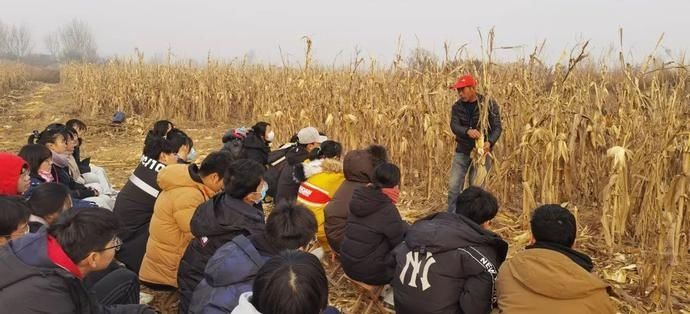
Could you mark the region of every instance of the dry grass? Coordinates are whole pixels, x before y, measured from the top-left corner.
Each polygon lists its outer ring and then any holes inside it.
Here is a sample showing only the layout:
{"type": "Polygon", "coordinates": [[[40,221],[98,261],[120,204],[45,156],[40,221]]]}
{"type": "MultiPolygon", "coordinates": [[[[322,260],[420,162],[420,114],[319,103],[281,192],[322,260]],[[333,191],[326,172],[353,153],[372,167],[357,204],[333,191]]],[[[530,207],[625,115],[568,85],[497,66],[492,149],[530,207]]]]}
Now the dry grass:
{"type": "MultiPolygon", "coordinates": [[[[615,69],[603,65],[587,64],[583,53],[547,69],[534,57],[507,65],[458,59],[425,64],[423,71],[394,64],[385,68],[360,60],[345,68],[327,68],[312,64],[308,53],[303,67],[284,67],[212,61],[201,67],[183,63],[148,64],[139,59],[113,61],[103,65],[70,65],[62,69],[62,76],[73,95],[76,108],[95,117],[109,115],[117,109],[146,118],[146,122],[165,117],[187,122],[216,145],[218,136],[203,130],[266,119],[277,127],[278,142],[284,141],[296,130],[307,125],[317,126],[350,149],[374,143],[384,144],[404,171],[402,209],[409,220],[444,208],[446,183],[454,142],[448,126],[450,107],[457,95],[446,88],[460,73],[472,72],[481,78],[481,91],[493,96],[501,106],[504,130],[494,155],[495,163],[487,184],[502,202],[502,213],[497,220],[498,231],[509,240],[513,251],[526,245],[529,213],[539,203],[566,203],[578,216],[580,231],[578,248],[594,256],[598,274],[610,281],[618,294],[619,307],[624,313],[688,309],[690,298],[686,290],[688,239],[690,227],[690,147],[688,73],[684,68],[661,70],[651,62],[635,67],[625,65],[615,69]]],[[[340,287],[335,288],[335,302],[348,307],[352,289],[340,287]]]]}

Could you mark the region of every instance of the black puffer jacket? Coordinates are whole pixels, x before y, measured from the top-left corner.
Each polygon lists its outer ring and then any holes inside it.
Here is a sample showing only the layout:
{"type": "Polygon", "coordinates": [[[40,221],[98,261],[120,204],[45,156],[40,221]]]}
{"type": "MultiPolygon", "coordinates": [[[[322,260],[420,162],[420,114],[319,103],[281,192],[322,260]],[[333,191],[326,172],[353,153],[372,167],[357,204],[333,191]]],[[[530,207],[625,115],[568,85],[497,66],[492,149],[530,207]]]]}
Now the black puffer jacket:
{"type": "MultiPolygon", "coordinates": [[[[468,103],[459,100],[452,106],[451,115],[451,129],[456,138],[456,152],[467,154],[471,152],[475,145],[473,140],[467,135],[468,129],[479,129],[479,124],[480,112],[478,104],[485,104],[484,95],[478,95],[478,102],[468,103]]],[[[499,105],[493,101],[489,101],[489,125],[487,129],[489,133],[485,135],[485,141],[489,141],[492,146],[497,142],[502,132],[502,126],[499,105]]]]}
{"type": "Polygon", "coordinates": [[[166,166],[156,160],[142,156],[139,164],[116,198],[113,211],[123,226],[119,235],[124,244],[117,253],[117,258],[131,270],[138,274],[146,250],[146,246],[149,235],[149,227],[156,199],[161,189],[157,182],[157,174],[166,166]]]}
{"type": "Polygon", "coordinates": [[[306,150],[304,146],[298,145],[288,151],[286,155],[287,161],[287,165],[285,165],[281,171],[278,181],[275,200],[275,205],[282,201],[292,202],[296,200],[299,188],[301,182],[295,179],[294,172],[295,166],[303,162],[307,159],[309,153],[306,150]]]}
{"type": "Polygon", "coordinates": [[[355,190],[366,185],[372,181],[376,160],[369,151],[363,149],[352,151],[346,154],[343,164],[343,170],[346,181],[343,182],[334,195],[332,199],[326,206],[324,210],[325,214],[325,220],[324,227],[329,244],[334,251],[340,252],[340,247],[344,237],[345,227],[350,209],[350,202],[355,190]]]}
{"type": "Polygon", "coordinates": [[[396,207],[389,198],[381,190],[368,186],[355,189],[350,206],[350,212],[345,229],[345,234],[340,251],[340,258],[343,269],[350,278],[372,285],[382,285],[390,283],[394,275],[395,267],[395,259],[391,251],[401,243],[408,226],[402,219],[396,207]]]}
{"type": "Polygon", "coordinates": [[[114,314],[125,313],[154,313],[145,305],[125,305],[103,306],[84,287],[81,281],[71,273],[53,263],[47,254],[47,236],[45,232],[40,232],[35,234],[30,234],[16,240],[11,241],[5,246],[0,248],[0,292],[0,308],[3,312],[12,313],[78,313],[83,314],[110,313],[114,314]]]}
{"type": "Polygon", "coordinates": [[[396,262],[396,274],[391,284],[394,288],[396,312],[401,314],[414,313],[442,313],[446,314],[469,313],[490,313],[495,302],[495,281],[499,267],[505,260],[508,248],[507,243],[494,233],[483,228],[464,216],[450,213],[437,213],[424,218],[413,224],[408,231],[403,242],[394,251],[396,262]]]}
{"type": "Polygon", "coordinates": [[[269,146],[267,144],[260,136],[251,131],[243,141],[243,148],[246,155],[246,159],[254,160],[260,164],[266,166],[268,163],[268,157],[270,150],[269,146]]]}
{"type": "Polygon", "coordinates": [[[248,236],[263,233],[265,226],[263,211],[240,200],[232,198],[224,193],[219,193],[210,200],[200,205],[194,214],[191,221],[191,231],[195,238],[190,243],[185,252],[179,266],[177,280],[181,295],[179,309],[181,313],[187,313],[194,290],[203,278],[204,270],[208,261],[215,253],[218,248],[231,241],[235,236],[242,235],[248,236]]]}

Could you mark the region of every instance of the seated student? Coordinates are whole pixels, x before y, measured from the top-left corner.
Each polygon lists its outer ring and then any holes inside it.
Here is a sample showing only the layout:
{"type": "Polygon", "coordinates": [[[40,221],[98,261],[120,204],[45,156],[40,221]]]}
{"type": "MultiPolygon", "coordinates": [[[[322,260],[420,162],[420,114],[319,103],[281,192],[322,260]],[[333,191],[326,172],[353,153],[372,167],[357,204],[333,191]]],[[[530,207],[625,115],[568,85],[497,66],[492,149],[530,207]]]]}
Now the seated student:
{"type": "Polygon", "coordinates": [[[321,314],[338,314],[338,310],[328,305],[328,282],[323,268],[318,258],[311,254],[299,251],[289,250],[269,259],[259,270],[252,286],[252,292],[246,292],[241,295],[237,306],[231,314],[280,313],[321,314]]]}
{"type": "Polygon", "coordinates": [[[28,163],[19,156],[9,153],[4,153],[0,152],[0,195],[13,196],[21,195],[28,191],[30,186],[30,171],[28,163]]]}
{"type": "Polygon", "coordinates": [[[270,258],[285,250],[305,249],[313,239],[316,231],[316,220],[309,210],[299,205],[282,203],[272,211],[267,220],[265,232],[247,237],[240,235],[219,248],[207,264],[204,278],[195,289],[189,309],[189,314],[208,313],[230,313],[237,306],[240,294],[251,291],[254,278],[259,268],[270,258]]]}
{"type": "Polygon", "coordinates": [[[291,202],[296,200],[299,188],[301,182],[295,180],[294,175],[294,167],[307,159],[311,151],[318,148],[324,141],[328,140],[327,136],[322,136],[315,127],[307,127],[302,129],[298,133],[298,145],[290,149],[286,155],[287,163],[281,171],[277,184],[276,196],[274,201],[276,204],[282,201],[286,201],[291,202]]]}
{"type": "Polygon", "coordinates": [[[355,189],[366,185],[372,183],[375,168],[382,163],[387,162],[388,158],[386,148],[376,145],[371,145],[368,149],[364,149],[351,151],[346,154],[343,163],[343,170],[346,181],[342,183],[331,200],[324,209],[325,217],[324,227],[329,245],[337,254],[340,250],[340,246],[344,236],[345,227],[349,214],[349,205],[355,189]]]}
{"type": "Polygon", "coordinates": [[[545,205],[535,209],[530,222],[533,243],[525,250],[517,253],[500,267],[497,284],[498,304],[502,313],[553,313],[555,308],[560,313],[617,313],[607,294],[608,285],[591,273],[593,267],[592,260],[586,255],[573,249],[577,233],[575,217],[566,209],[558,205],[545,205]]]}
{"type": "Polygon", "coordinates": [[[392,251],[402,241],[408,226],[402,219],[395,204],[397,200],[386,195],[382,190],[396,188],[400,182],[400,169],[392,163],[385,163],[378,166],[374,173],[373,184],[356,189],[350,203],[350,212],[345,229],[345,235],[341,246],[340,257],[343,270],[350,278],[370,285],[384,285],[390,283],[394,276],[396,264],[392,251]]]}
{"type": "MultiPolygon", "coordinates": [[[[107,267],[111,262],[118,246],[115,236],[117,231],[117,220],[109,210],[100,208],[87,208],[65,212],[45,231],[28,235],[11,241],[0,249],[0,268],[13,270],[5,273],[0,278],[0,302],[4,309],[10,309],[15,313],[155,313],[146,306],[137,304],[121,305],[107,305],[100,302],[82,285],[82,278],[107,267]]],[[[110,289],[102,289],[111,293],[121,293],[119,288],[123,282],[110,281],[110,289]]]]}
{"type": "Polygon", "coordinates": [[[48,226],[64,211],[72,207],[72,200],[68,189],[63,185],[56,183],[45,183],[35,188],[31,196],[28,200],[31,213],[29,220],[30,233],[37,233],[41,227],[48,226]]]}
{"type": "Polygon", "coordinates": [[[343,169],[343,165],[340,160],[342,153],[342,145],[338,142],[327,140],[320,145],[320,149],[314,150],[310,154],[309,160],[302,164],[298,164],[295,168],[295,175],[298,180],[303,181],[299,188],[297,201],[306,206],[314,213],[318,223],[317,239],[325,254],[330,254],[331,250],[327,240],[324,225],[325,218],[324,209],[340,186],[345,180],[343,169]]]}
{"type": "MultiPolygon", "coordinates": [[[[15,240],[29,233],[29,228],[28,223],[30,212],[28,205],[19,197],[15,196],[0,196],[0,246],[4,245],[11,240],[15,240]]],[[[1,269],[10,269],[0,265],[1,269]]],[[[3,289],[0,285],[0,291],[3,289]]]]}
{"type": "MultiPolygon", "coordinates": [[[[27,162],[29,166],[29,172],[30,184],[28,190],[22,194],[25,197],[29,199],[35,188],[43,184],[55,181],[51,172],[52,168],[52,153],[48,148],[43,145],[37,144],[30,144],[22,147],[19,152],[19,156],[27,162]]],[[[76,207],[92,207],[97,206],[95,203],[74,198],[72,198],[73,205],[76,207]]],[[[74,194],[70,189],[70,195],[74,194]]]]}
{"type": "Polygon", "coordinates": [[[251,130],[242,142],[245,153],[247,159],[253,160],[264,166],[268,166],[268,158],[270,151],[269,144],[275,139],[275,134],[271,125],[265,122],[257,122],[251,129],[251,130]]]}
{"type": "Polygon", "coordinates": [[[149,130],[145,139],[144,144],[146,147],[151,139],[158,138],[167,138],[168,133],[175,128],[174,124],[170,121],[166,120],[159,120],[154,123],[153,128],[149,130]]]}
{"type": "Polygon", "coordinates": [[[66,136],[67,146],[66,150],[67,166],[63,168],[71,179],[80,184],[98,191],[98,197],[106,202],[107,206],[104,208],[112,209],[115,202],[116,193],[112,189],[109,182],[100,183],[99,180],[88,182],[84,178],[80,172],[72,153],[78,142],[76,130],[66,128],[66,136]]]}
{"type": "Polygon", "coordinates": [[[46,182],[54,181],[66,185],[70,190],[73,198],[92,202],[109,209],[113,207],[109,203],[110,199],[100,199],[97,190],[85,186],[73,180],[67,169],[68,159],[66,155],[68,133],[64,125],[54,124],[48,127],[42,132],[35,131],[28,139],[29,144],[38,144],[43,145],[51,151],[52,159],[52,164],[50,172],[50,176],[42,175],[37,179],[46,182]]]}
{"type": "Polygon", "coordinates": [[[165,138],[172,143],[178,159],[177,163],[188,164],[192,162],[196,159],[196,153],[193,147],[193,141],[186,133],[181,130],[174,128],[168,132],[165,138]]]}
{"type": "Polygon", "coordinates": [[[157,181],[162,190],[155,203],[154,210],[150,224],[149,237],[139,273],[141,281],[150,284],[177,288],[177,272],[180,261],[189,243],[193,237],[190,228],[190,222],[197,207],[223,188],[223,178],[229,162],[225,153],[213,152],[205,158],[200,167],[196,165],[177,164],[169,165],[160,171],[158,176],[157,181]]]}
{"type": "Polygon", "coordinates": [[[498,210],[498,204],[494,196],[478,187],[470,187],[461,193],[457,201],[456,214],[444,212],[430,215],[415,222],[408,231],[403,242],[394,251],[396,259],[396,274],[392,282],[394,293],[396,312],[401,314],[412,313],[490,313],[495,302],[495,287],[497,271],[505,259],[509,245],[497,235],[487,229],[498,210]]]}
{"type": "MultiPolygon", "coordinates": [[[[263,233],[265,224],[263,210],[259,205],[264,197],[268,185],[263,181],[264,167],[253,160],[242,159],[231,163],[225,175],[225,187],[224,192],[220,193],[198,207],[191,220],[191,232],[194,238],[189,244],[180,263],[177,275],[177,282],[180,292],[180,309],[182,313],[186,312],[195,288],[203,278],[204,270],[208,261],[219,248],[241,234],[247,236],[263,233]]],[[[230,153],[222,153],[226,156],[230,153]]]]}
{"type": "Polygon", "coordinates": [[[122,248],[118,251],[116,256],[119,261],[123,263],[131,270],[138,274],[146,249],[146,244],[149,237],[149,230],[151,218],[153,214],[155,202],[161,190],[157,182],[158,173],[168,165],[177,163],[176,152],[171,142],[161,137],[157,137],[149,140],[144,150],[139,163],[118,195],[113,210],[123,227],[118,235],[123,242],[122,248]]]}
{"type": "Polygon", "coordinates": [[[83,138],[85,135],[87,130],[87,126],[83,121],[76,119],[70,119],[65,124],[68,130],[74,130],[76,137],[75,145],[71,152],[71,158],[77,166],[77,171],[80,173],[86,184],[98,184],[102,189],[103,194],[112,195],[116,195],[117,191],[113,190],[112,185],[105,170],[101,167],[90,163],[90,157],[81,161],[81,147],[83,143],[83,138]]]}

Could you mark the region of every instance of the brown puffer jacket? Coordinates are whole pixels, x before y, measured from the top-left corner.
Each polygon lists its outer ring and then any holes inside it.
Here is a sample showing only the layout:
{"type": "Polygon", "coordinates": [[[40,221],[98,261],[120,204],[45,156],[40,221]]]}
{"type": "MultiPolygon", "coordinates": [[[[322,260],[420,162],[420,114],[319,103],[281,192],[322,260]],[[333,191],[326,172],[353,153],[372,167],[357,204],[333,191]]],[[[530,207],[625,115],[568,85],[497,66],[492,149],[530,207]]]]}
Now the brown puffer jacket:
{"type": "Polygon", "coordinates": [[[190,222],[193,215],[198,206],[210,198],[214,193],[211,189],[202,184],[196,165],[177,164],[168,166],[159,172],[157,181],[162,191],[157,198],[150,224],[150,234],[146,248],[146,252],[138,275],[142,281],[155,284],[177,287],[177,274],[180,261],[189,243],[193,237],[190,228],[190,222]]]}
{"type": "Polygon", "coordinates": [[[349,213],[349,205],[355,189],[366,185],[372,182],[375,167],[381,162],[386,160],[385,149],[381,148],[383,150],[381,154],[375,155],[371,149],[355,150],[350,152],[345,156],[343,164],[343,169],[346,181],[339,187],[332,199],[325,208],[325,221],[324,225],[326,234],[330,247],[336,252],[340,252],[340,245],[343,240],[345,227],[349,213]]]}
{"type": "Polygon", "coordinates": [[[617,313],[607,294],[608,285],[564,254],[553,250],[541,248],[532,248],[518,253],[500,267],[497,283],[498,300],[500,313],[512,314],[531,313],[544,313],[579,314],[596,313],[600,314],[617,313]]]}

